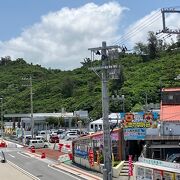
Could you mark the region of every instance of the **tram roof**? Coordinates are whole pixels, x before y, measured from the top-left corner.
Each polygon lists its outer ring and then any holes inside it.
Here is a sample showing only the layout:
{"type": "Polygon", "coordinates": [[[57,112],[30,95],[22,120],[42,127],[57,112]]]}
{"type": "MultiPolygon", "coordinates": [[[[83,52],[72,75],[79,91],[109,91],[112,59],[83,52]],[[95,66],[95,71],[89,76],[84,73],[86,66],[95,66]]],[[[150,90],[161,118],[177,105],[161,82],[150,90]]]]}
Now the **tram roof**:
{"type": "MultiPolygon", "coordinates": [[[[103,133],[103,131],[101,131],[88,135],[81,137],[78,139],[72,140],[75,142],[79,140],[88,139],[89,139],[96,136],[104,134],[103,133]]],[[[122,128],[117,128],[112,131],[115,132],[122,130],[122,128]]]]}

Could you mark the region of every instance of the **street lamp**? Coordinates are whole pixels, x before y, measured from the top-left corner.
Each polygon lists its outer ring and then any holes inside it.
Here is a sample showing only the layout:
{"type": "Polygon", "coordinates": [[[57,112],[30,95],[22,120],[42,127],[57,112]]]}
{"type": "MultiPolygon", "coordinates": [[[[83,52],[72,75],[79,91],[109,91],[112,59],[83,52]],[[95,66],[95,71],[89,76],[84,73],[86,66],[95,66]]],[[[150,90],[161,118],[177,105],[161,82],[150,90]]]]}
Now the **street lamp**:
{"type": "Polygon", "coordinates": [[[80,137],[81,135],[82,125],[82,121],[80,120],[79,119],[78,123],[80,131],[80,137]]]}
{"type": "Polygon", "coordinates": [[[1,135],[3,139],[3,98],[2,97],[0,98],[1,102],[1,135]]]}

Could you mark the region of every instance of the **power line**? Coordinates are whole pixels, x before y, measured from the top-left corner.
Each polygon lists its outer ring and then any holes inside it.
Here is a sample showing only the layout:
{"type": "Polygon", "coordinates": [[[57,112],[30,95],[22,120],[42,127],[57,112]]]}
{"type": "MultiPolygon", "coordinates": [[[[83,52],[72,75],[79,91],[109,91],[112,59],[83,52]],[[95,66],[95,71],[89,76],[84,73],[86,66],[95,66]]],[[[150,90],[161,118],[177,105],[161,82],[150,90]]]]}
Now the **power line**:
{"type": "MultiPolygon", "coordinates": [[[[146,28],[155,22],[154,20],[153,22],[151,22],[142,28],[137,30],[132,34],[130,34],[132,35],[128,37],[124,40],[118,43],[124,43],[125,42],[131,38],[136,35],[137,32],[146,28]]],[[[156,17],[156,20],[160,18],[159,16],[157,19],[156,17]]]]}
{"type": "Polygon", "coordinates": [[[160,15],[160,10],[157,11],[152,15],[149,17],[147,17],[145,18],[143,24],[142,22],[140,26],[139,24],[137,25],[136,25],[133,31],[129,32],[124,36],[113,42],[115,43],[112,44],[116,44],[122,41],[125,41],[125,39],[129,39],[131,37],[138,31],[142,29],[143,29],[148,26],[154,22],[159,18],[160,18],[161,14],[160,15]]]}
{"type": "Polygon", "coordinates": [[[158,19],[161,18],[159,17],[161,16],[157,17],[145,24],[146,25],[141,26],[134,31],[132,31],[130,35],[124,38],[120,41],[117,42],[120,44],[125,42],[136,35],[136,33],[146,28],[152,24],[158,19]]]}

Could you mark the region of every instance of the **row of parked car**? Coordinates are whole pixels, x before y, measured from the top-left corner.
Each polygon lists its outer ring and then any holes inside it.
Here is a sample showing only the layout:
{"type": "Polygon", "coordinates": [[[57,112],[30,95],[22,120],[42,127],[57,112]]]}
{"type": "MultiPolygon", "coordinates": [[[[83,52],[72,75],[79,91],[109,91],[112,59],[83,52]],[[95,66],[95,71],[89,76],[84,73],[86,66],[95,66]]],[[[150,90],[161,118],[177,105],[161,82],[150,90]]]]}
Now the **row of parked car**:
{"type": "Polygon", "coordinates": [[[59,140],[62,139],[67,140],[71,140],[79,137],[80,135],[80,134],[82,135],[79,130],[77,129],[71,129],[66,131],[62,129],[58,129],[60,130],[52,130],[45,132],[47,131],[41,131],[37,133],[39,134],[32,139],[31,135],[26,135],[25,138],[25,144],[29,146],[30,147],[34,146],[35,148],[39,148],[48,147],[48,144],[45,142],[55,143],[59,143],[59,140]]]}
{"type": "Polygon", "coordinates": [[[71,130],[68,130],[64,131],[66,130],[61,130],[53,131],[50,135],[49,142],[53,142],[53,143],[58,141],[58,139],[70,140],[75,139],[79,137],[81,133],[80,134],[80,130],[76,129],[69,129],[71,130]]]}

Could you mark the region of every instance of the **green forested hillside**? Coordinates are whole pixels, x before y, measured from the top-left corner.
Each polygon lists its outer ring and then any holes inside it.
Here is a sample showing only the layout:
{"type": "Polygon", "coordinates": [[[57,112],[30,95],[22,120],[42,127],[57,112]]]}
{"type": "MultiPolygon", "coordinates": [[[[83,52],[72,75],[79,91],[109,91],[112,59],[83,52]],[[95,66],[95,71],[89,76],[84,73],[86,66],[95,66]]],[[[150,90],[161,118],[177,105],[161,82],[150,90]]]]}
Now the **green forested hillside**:
{"type": "MultiPolygon", "coordinates": [[[[76,110],[88,110],[90,114],[90,117],[95,118],[101,117],[101,82],[98,76],[93,71],[88,70],[89,64],[85,62],[82,67],[71,71],[65,71],[42,68],[40,65],[34,65],[26,63],[26,61],[22,59],[18,59],[13,61],[8,58],[10,57],[1,58],[0,65],[0,95],[3,99],[4,113],[26,113],[30,112],[30,88],[24,85],[30,84],[28,80],[22,80],[22,78],[29,77],[31,74],[33,81],[33,98],[34,112],[61,112],[61,108],[65,108],[67,112],[72,112],[76,110]]],[[[148,103],[156,103],[160,101],[160,87],[180,87],[180,80],[173,79],[180,73],[180,51],[176,49],[169,51],[162,51],[152,58],[150,56],[139,54],[119,54],[119,59],[116,61],[123,67],[122,78],[119,80],[109,80],[109,96],[118,92],[119,95],[125,95],[125,110],[128,111],[133,110],[143,105],[145,100],[145,94],[147,94],[147,99],[148,103]]],[[[110,111],[113,112],[122,111],[121,102],[110,101],[110,111]]]]}

